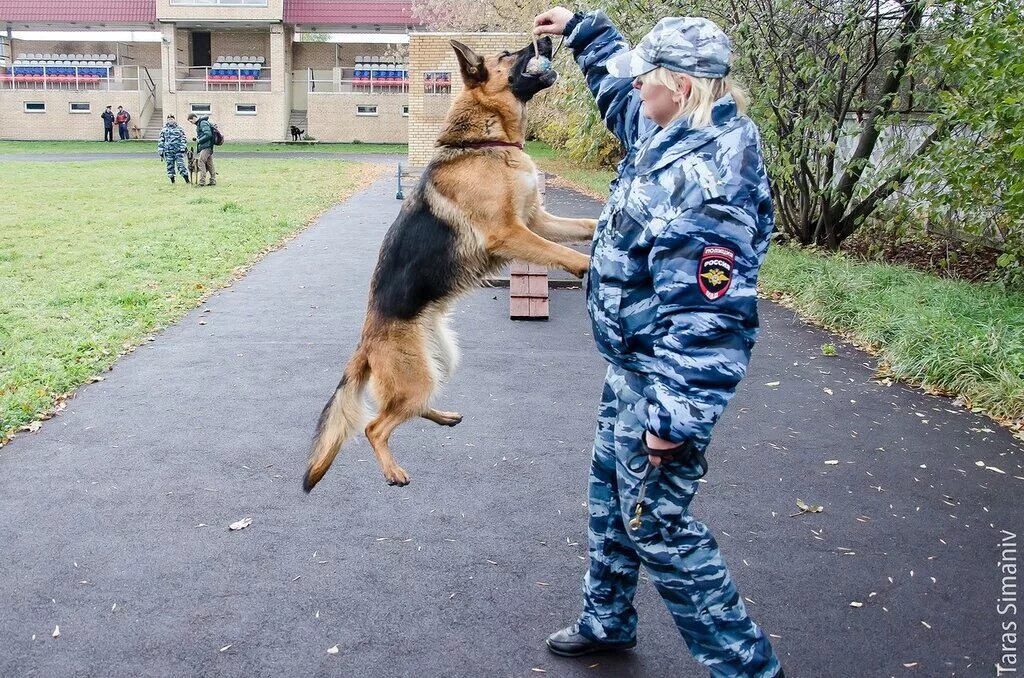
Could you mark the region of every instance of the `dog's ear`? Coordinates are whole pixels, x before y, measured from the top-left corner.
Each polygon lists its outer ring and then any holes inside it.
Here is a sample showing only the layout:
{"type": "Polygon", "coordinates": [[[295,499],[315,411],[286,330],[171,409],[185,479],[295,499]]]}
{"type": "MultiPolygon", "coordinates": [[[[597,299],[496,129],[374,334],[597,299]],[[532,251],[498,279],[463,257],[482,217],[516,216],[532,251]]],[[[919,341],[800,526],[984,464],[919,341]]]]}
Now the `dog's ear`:
{"type": "Polygon", "coordinates": [[[471,48],[460,42],[455,40],[450,40],[451,44],[456,54],[464,82],[467,88],[473,88],[487,81],[488,75],[484,63],[483,57],[475,53],[471,48]]]}

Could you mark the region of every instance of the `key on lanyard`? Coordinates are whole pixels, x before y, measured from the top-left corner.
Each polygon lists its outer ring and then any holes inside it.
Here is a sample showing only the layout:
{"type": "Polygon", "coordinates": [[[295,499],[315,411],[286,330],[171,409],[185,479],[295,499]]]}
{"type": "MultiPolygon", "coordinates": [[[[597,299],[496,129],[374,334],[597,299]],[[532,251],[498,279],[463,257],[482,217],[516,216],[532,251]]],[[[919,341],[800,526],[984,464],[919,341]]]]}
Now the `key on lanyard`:
{"type": "Polygon", "coordinates": [[[640,529],[641,525],[641,519],[643,508],[642,506],[646,491],[647,483],[654,466],[649,464],[646,472],[641,482],[640,490],[638,496],[633,518],[629,521],[629,526],[632,531],[636,531],[640,529]]]}

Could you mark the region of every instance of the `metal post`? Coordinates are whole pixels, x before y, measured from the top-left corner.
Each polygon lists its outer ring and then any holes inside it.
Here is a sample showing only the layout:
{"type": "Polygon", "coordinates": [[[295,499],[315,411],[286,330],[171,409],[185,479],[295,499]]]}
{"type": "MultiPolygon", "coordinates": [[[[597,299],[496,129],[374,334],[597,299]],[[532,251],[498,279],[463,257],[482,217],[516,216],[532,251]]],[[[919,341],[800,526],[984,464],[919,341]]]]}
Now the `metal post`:
{"type": "Polygon", "coordinates": [[[400,200],[404,200],[404,194],[402,184],[402,166],[400,162],[398,165],[398,176],[397,174],[398,190],[396,195],[396,199],[400,200]]]}

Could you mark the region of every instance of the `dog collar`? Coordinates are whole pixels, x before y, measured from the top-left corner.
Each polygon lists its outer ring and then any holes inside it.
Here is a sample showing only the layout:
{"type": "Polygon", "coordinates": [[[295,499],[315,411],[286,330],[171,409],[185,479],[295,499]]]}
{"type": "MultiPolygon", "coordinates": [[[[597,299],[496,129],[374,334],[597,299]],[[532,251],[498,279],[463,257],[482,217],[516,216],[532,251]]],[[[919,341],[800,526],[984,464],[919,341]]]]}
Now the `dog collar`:
{"type": "Polygon", "coordinates": [[[510,142],[493,140],[491,141],[467,142],[454,147],[461,148],[477,148],[500,147],[514,147],[520,150],[524,150],[524,144],[517,142],[510,142]]]}

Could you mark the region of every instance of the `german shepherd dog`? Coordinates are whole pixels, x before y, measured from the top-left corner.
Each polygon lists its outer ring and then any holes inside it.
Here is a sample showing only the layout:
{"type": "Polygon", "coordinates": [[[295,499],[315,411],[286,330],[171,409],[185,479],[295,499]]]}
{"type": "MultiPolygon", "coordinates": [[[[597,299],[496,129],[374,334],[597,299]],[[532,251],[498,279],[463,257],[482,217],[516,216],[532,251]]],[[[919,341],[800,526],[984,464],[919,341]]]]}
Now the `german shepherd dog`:
{"type": "Polygon", "coordinates": [[[194,185],[198,180],[198,164],[197,155],[191,147],[186,147],[186,165],[189,177],[189,183],[194,185]]]}
{"type": "Polygon", "coordinates": [[[295,126],[290,126],[290,131],[293,141],[298,141],[306,131],[295,126]]]}
{"type": "MultiPolygon", "coordinates": [[[[462,420],[461,414],[434,409],[430,402],[442,379],[450,375],[458,360],[458,349],[448,325],[448,312],[455,300],[479,285],[488,276],[513,258],[561,269],[582,278],[589,267],[589,257],[553,241],[572,242],[592,239],[595,220],[558,218],[540,207],[535,165],[523,151],[526,103],[537,93],[553,85],[558,75],[552,70],[533,76],[525,68],[534,53],[533,44],[519,51],[482,57],[465,45],[452,40],[465,88],[452,105],[436,145],[437,151],[384,238],[373,277],[362,336],[340,382],[320,416],[303,487],[308,493],[324,476],[342,444],[365,424],[364,391],[369,384],[379,411],[364,429],[388,485],[407,485],[410,477],[394,460],[388,439],[398,424],[419,416],[441,425],[454,426],[462,420]]],[[[547,37],[538,44],[542,55],[551,58],[551,41],[547,37]]]]}

